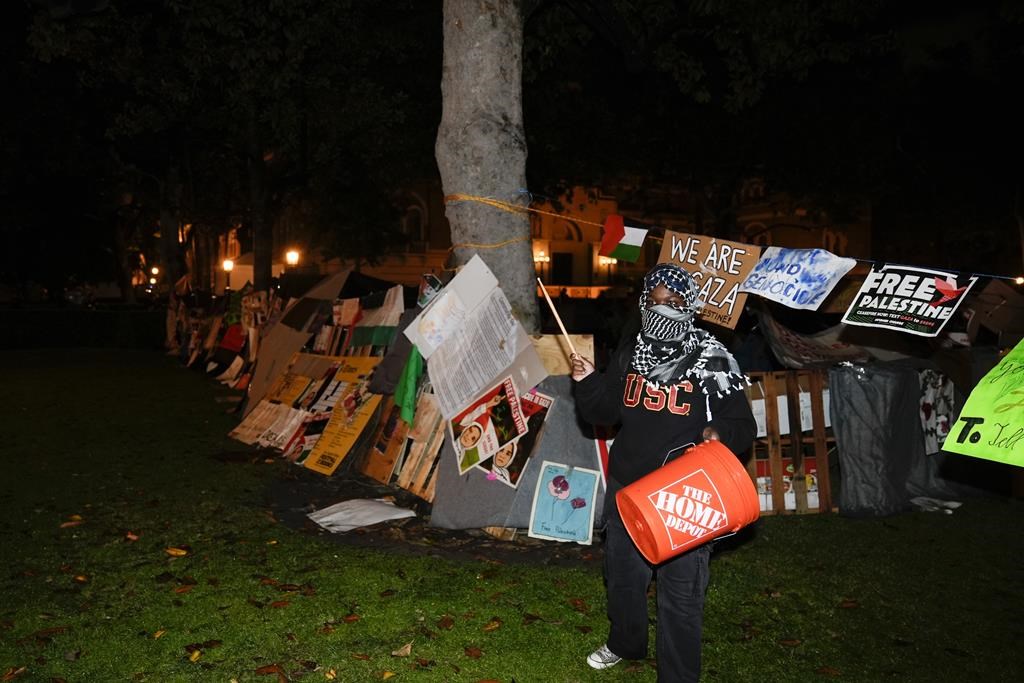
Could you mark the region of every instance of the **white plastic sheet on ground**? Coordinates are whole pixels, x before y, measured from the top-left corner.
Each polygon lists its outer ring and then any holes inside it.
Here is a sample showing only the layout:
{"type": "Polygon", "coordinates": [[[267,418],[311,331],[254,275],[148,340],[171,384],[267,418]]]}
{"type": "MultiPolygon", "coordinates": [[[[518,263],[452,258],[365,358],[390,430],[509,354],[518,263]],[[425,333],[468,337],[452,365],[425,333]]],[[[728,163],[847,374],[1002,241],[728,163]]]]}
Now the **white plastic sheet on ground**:
{"type": "Polygon", "coordinates": [[[308,514],[308,517],[322,527],[332,532],[343,533],[359,527],[368,526],[385,521],[416,516],[414,511],[396,506],[393,502],[383,499],[352,499],[335,504],[308,514]]]}

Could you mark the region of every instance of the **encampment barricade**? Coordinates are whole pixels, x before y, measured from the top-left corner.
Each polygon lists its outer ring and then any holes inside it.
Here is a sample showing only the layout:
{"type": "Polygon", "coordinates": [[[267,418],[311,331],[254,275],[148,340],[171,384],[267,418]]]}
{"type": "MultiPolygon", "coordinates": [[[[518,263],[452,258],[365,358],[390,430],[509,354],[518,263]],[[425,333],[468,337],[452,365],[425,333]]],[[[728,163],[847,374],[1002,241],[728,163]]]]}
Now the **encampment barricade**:
{"type": "Polygon", "coordinates": [[[757,486],[762,514],[801,514],[833,511],[830,480],[830,453],[836,446],[829,415],[827,374],[820,370],[803,370],[799,371],[750,372],[751,386],[746,390],[759,430],[746,468],[757,486]]]}

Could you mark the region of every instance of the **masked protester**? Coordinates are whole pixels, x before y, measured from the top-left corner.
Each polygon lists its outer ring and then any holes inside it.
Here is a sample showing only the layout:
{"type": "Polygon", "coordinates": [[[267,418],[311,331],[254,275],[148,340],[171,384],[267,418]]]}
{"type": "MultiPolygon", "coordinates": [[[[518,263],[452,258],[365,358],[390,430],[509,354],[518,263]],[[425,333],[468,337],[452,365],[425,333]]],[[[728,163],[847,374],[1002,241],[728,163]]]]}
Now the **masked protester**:
{"type": "Polygon", "coordinates": [[[749,450],[757,428],[743,389],[749,382],[728,350],[712,334],[693,325],[700,306],[699,289],[690,273],[673,264],[659,264],[646,275],[640,300],[641,328],[634,345],[626,345],[612,355],[607,371],[598,374],[591,361],[574,354],[572,364],[576,401],[584,418],[595,425],[621,424],[610,453],[606,498],[605,572],[610,629],[606,643],[587,657],[588,664],[597,670],[612,667],[623,659],[642,659],[648,655],[648,624],[647,589],[653,576],[657,575],[657,629],[656,650],[659,681],[676,683],[699,680],[701,661],[701,633],[711,544],[705,544],[657,565],[648,564],[626,532],[614,501],[617,491],[658,468],[687,445],[707,440],[719,440],[736,454],[749,450]]]}

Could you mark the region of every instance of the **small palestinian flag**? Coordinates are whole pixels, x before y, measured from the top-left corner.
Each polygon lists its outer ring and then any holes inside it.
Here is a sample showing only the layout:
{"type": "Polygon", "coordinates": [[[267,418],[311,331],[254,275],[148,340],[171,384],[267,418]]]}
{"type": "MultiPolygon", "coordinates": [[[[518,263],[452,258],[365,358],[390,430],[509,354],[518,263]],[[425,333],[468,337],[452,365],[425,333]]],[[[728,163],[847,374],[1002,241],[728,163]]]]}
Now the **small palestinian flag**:
{"type": "Polygon", "coordinates": [[[599,251],[600,256],[608,256],[623,261],[634,263],[639,259],[642,246],[648,230],[624,225],[624,220],[622,216],[613,214],[608,217],[605,222],[602,241],[599,251]]]}

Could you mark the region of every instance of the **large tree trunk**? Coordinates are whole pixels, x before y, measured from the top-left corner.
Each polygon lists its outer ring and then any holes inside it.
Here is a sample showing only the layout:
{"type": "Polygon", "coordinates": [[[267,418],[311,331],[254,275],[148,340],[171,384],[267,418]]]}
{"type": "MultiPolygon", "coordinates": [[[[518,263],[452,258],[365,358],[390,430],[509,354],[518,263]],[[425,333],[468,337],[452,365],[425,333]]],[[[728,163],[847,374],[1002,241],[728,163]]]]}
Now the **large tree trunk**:
{"type": "MultiPolygon", "coordinates": [[[[527,200],[518,192],[526,187],[525,168],[527,151],[523,124],[521,94],[521,67],[523,27],[520,0],[444,0],[444,53],[442,82],[443,110],[435,150],[445,195],[471,195],[525,204],[527,200]]],[[[493,272],[511,304],[515,316],[529,332],[538,332],[539,323],[528,215],[509,212],[476,201],[449,201],[445,211],[450,223],[456,265],[464,264],[477,252],[493,272]],[[488,248],[462,245],[488,245],[488,248]]]]}

